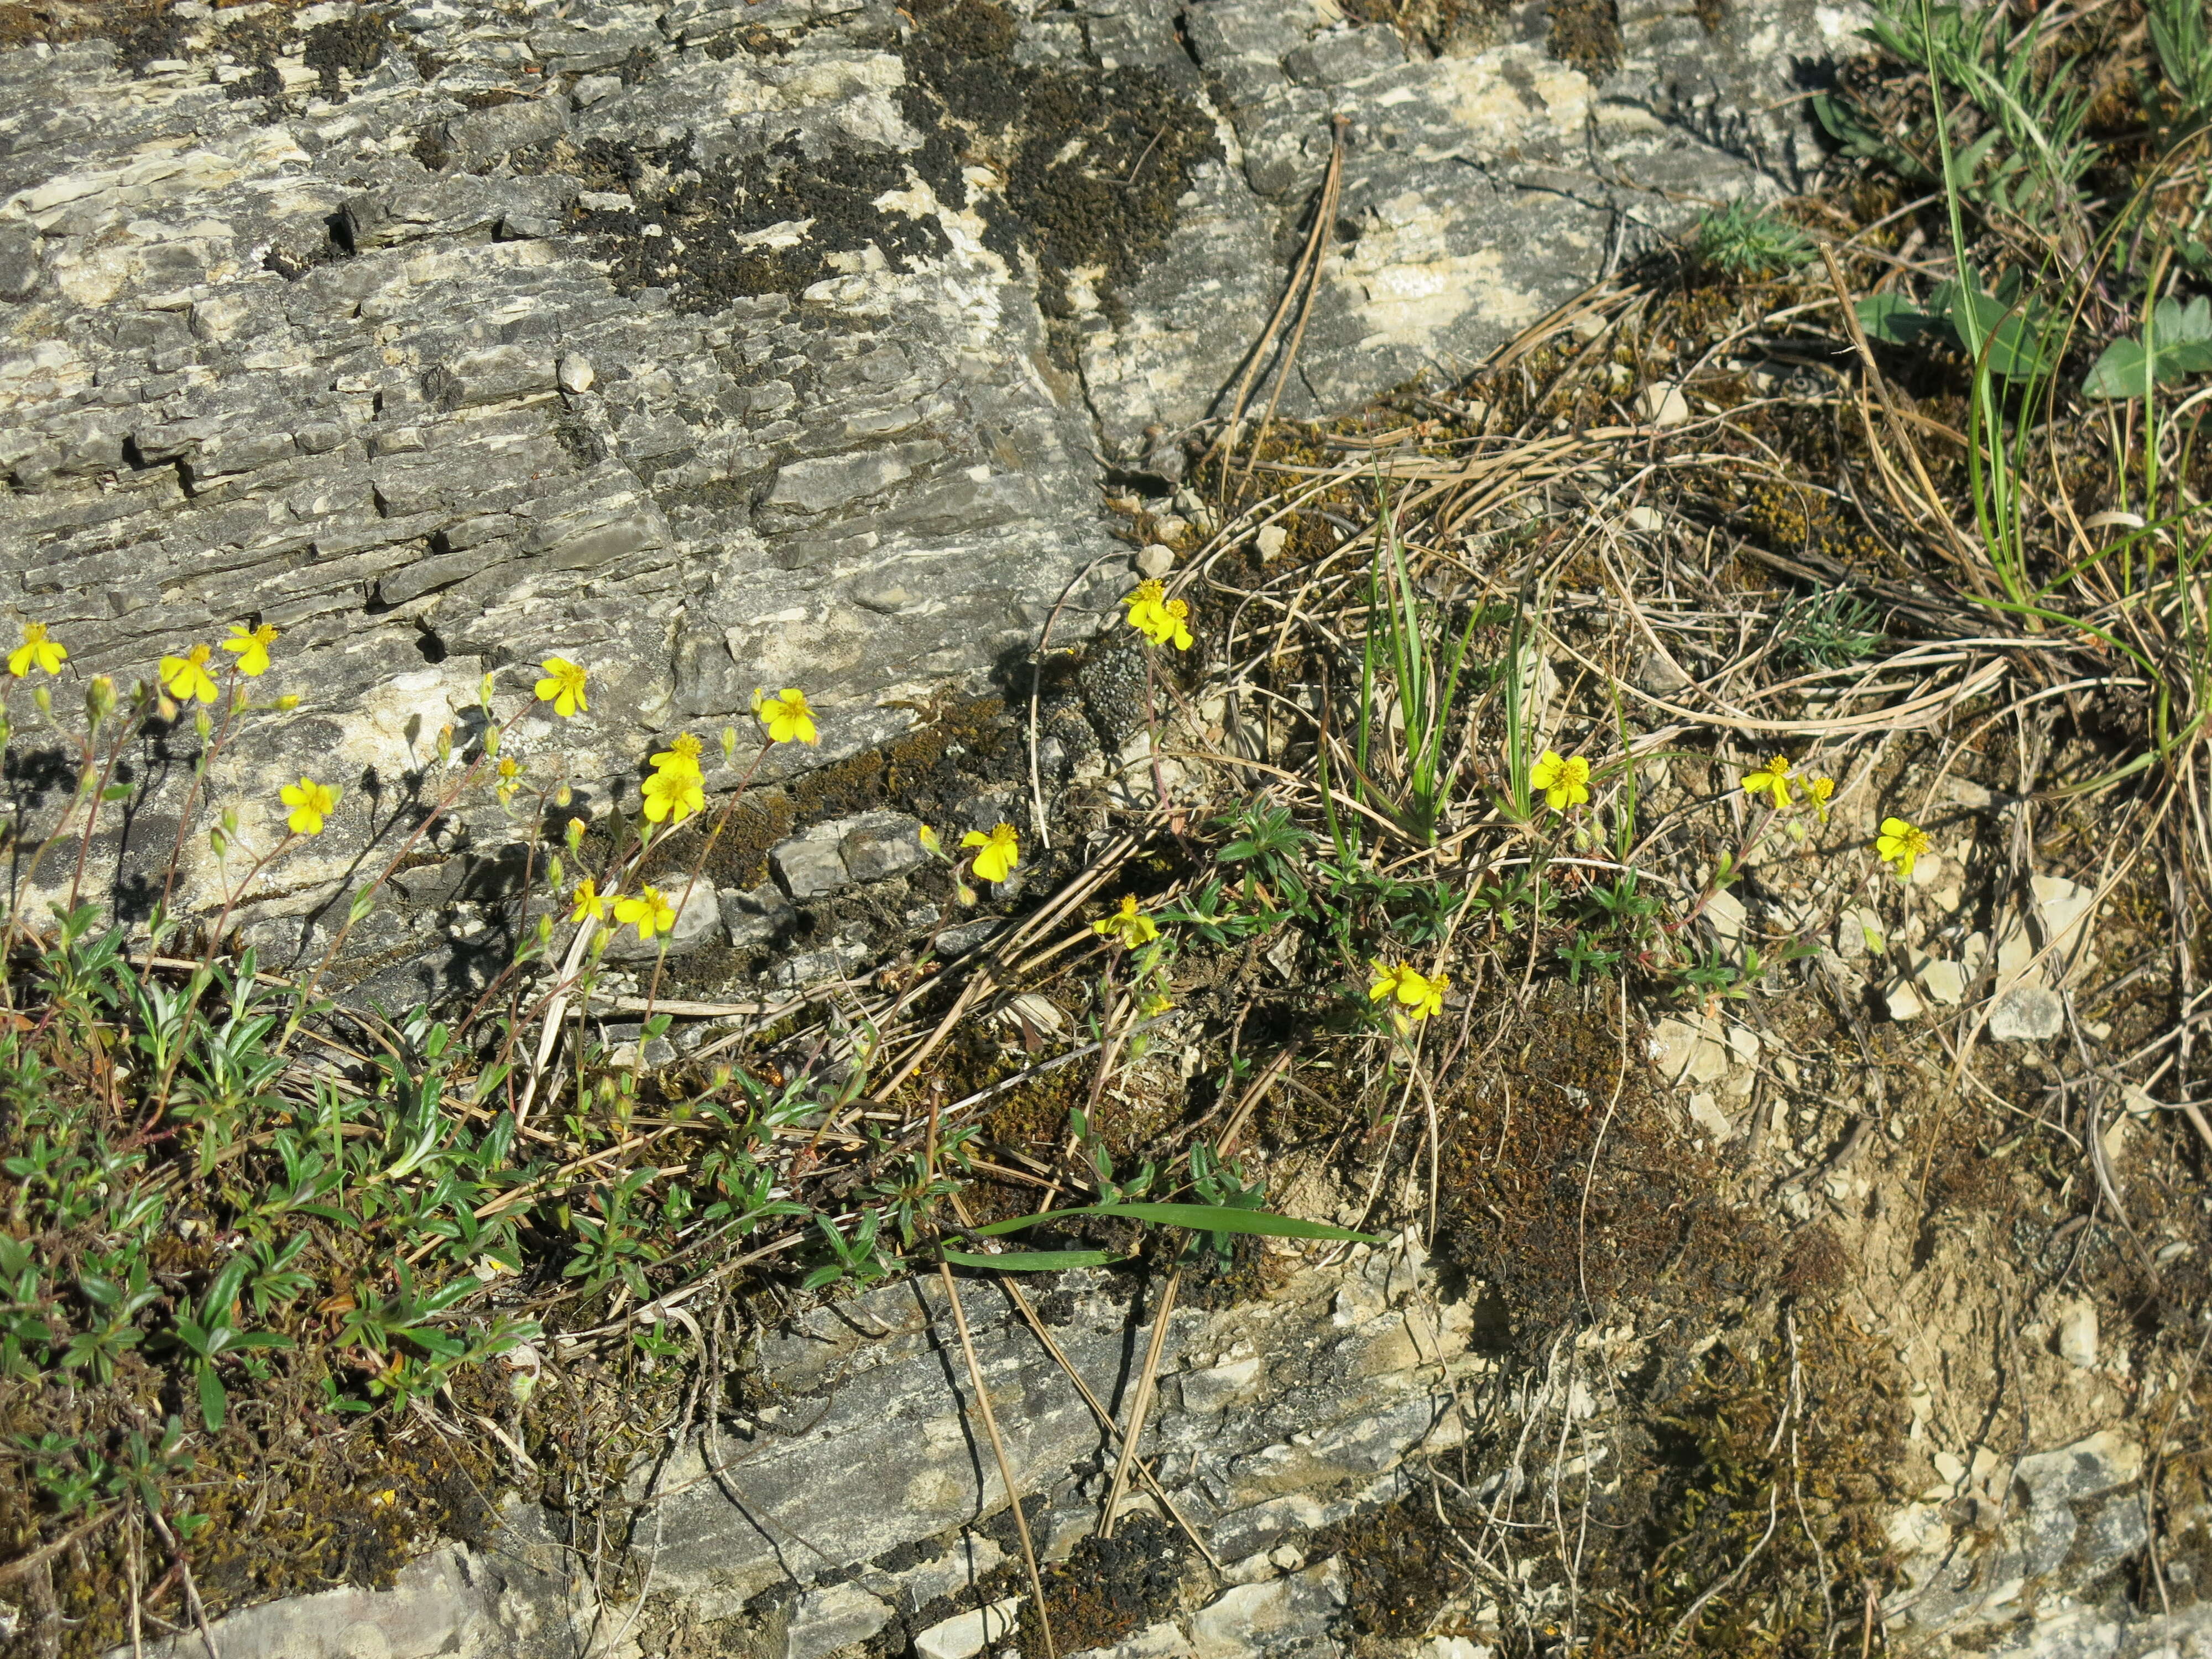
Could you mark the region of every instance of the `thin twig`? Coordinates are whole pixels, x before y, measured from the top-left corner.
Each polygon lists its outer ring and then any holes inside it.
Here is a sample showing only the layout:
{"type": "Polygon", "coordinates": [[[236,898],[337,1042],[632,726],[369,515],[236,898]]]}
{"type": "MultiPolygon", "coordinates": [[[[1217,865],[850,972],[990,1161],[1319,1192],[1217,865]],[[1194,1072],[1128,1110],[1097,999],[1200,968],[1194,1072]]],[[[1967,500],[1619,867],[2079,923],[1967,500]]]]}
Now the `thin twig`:
{"type": "Polygon", "coordinates": [[[1180,1287],[1182,1269],[1177,1265],[1166,1281],[1132,1405],[1129,1423],[1123,1434],[1121,1451],[1097,1533],[1101,1538],[1111,1538],[1119,1502],[1125,1491],[1148,1413],[1166,1334],[1180,1287]]]}
{"type": "Polygon", "coordinates": [[[950,1302],[973,1390],[996,1459],[1018,1537],[1027,1575],[1035,1600],[1048,1659],[1057,1659],[1048,1606],[1029,1527],[1022,1505],[1022,1495],[1003,1443],[997,1420],[973,1343],[957,1285],[950,1266],[939,1261],[939,1271],[950,1302]]]}

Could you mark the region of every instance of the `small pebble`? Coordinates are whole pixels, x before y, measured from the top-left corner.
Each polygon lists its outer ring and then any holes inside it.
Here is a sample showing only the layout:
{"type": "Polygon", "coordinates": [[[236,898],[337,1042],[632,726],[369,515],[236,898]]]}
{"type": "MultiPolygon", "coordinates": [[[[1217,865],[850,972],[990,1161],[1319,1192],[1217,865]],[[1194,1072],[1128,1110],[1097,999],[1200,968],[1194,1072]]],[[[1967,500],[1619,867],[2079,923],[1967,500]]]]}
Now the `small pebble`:
{"type": "Polygon", "coordinates": [[[1164,578],[1174,568],[1175,557],[1174,550],[1164,544],[1155,543],[1146,546],[1137,556],[1137,568],[1143,576],[1154,580],[1164,578]]]}
{"type": "Polygon", "coordinates": [[[556,366],[556,383],[562,392],[569,395],[578,395],[588,390],[595,381],[595,372],[590,361],[580,355],[571,353],[562,357],[556,366]]]}

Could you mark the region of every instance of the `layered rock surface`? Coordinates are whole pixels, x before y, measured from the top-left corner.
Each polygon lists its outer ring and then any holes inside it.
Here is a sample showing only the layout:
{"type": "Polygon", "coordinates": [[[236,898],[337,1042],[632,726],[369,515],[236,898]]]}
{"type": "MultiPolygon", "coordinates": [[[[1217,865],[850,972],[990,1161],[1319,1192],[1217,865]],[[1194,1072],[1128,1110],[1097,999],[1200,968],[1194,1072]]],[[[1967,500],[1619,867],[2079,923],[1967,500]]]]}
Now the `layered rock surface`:
{"type": "MultiPolygon", "coordinates": [[[[1791,0],[1701,22],[1654,6],[1624,10],[1609,73],[1554,57],[1562,27],[1536,8],[1483,15],[1432,52],[1323,5],[1113,0],[1030,14],[970,0],[902,12],[881,0],[426,2],[386,9],[181,4],[126,31],[0,53],[0,607],[52,629],[80,671],[137,678],[162,654],[252,618],[284,629],[269,687],[303,699],[287,719],[249,720],[228,741],[209,793],[239,808],[247,845],[279,835],[274,783],[301,769],[349,785],[319,856],[293,855],[278,911],[359,869],[363,842],[404,830],[406,798],[436,793],[441,730],[466,752],[485,672],[502,712],[528,702],[538,659],[559,653],[592,668],[591,713],[565,724],[536,710],[509,737],[534,783],[567,776],[594,811],[629,783],[655,732],[744,716],[755,687],[803,684],[823,712],[823,761],[874,744],[914,720],[902,702],[1006,672],[1065,594],[1064,638],[1096,623],[1129,575],[1095,507],[1106,464],[1177,469],[1174,434],[1218,408],[1285,284],[1341,114],[1347,160],[1332,249],[1284,407],[1306,413],[1466,363],[1663,228],[1799,165],[1802,131],[1764,110],[1848,20],[1791,0]]],[[[140,762],[177,806],[195,743],[186,726],[140,762]]],[[[165,856],[174,822],[149,808],[131,827],[143,861],[165,856]]],[[[192,838],[180,891],[211,904],[222,879],[192,838]]]]}

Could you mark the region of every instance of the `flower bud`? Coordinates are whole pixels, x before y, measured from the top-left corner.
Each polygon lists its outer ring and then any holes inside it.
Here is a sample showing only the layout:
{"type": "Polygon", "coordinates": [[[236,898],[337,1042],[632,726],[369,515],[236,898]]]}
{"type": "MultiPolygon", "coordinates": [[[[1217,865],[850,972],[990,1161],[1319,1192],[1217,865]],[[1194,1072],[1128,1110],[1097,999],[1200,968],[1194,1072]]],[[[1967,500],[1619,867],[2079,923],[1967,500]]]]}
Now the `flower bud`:
{"type": "Polygon", "coordinates": [[[550,945],[553,930],[553,921],[550,914],[541,914],[537,923],[537,937],[541,946],[550,945]]]}
{"type": "Polygon", "coordinates": [[[441,728],[437,741],[437,754],[441,767],[450,768],[453,750],[453,728],[449,723],[441,728]]]}
{"type": "Polygon", "coordinates": [[[501,731],[497,726],[489,726],[485,729],[483,738],[483,752],[489,757],[496,757],[499,752],[501,738],[501,731]]]}
{"type": "Polygon", "coordinates": [[[585,831],[585,822],[580,818],[572,818],[568,821],[565,834],[567,847],[573,854],[579,850],[585,831]]]}
{"type": "Polygon", "coordinates": [[[573,800],[573,792],[568,783],[563,781],[555,793],[553,799],[555,805],[564,809],[569,806],[573,800]]]}
{"type": "Polygon", "coordinates": [[[494,692],[494,676],[488,672],[481,678],[479,687],[479,703],[489,717],[491,711],[494,692]]]}
{"type": "Polygon", "coordinates": [[[238,812],[235,805],[226,807],[220,815],[220,821],[226,830],[234,836],[238,827],[238,812]]]}
{"type": "Polygon", "coordinates": [[[112,678],[102,675],[93,677],[87,684],[85,693],[85,706],[88,722],[95,728],[113,713],[117,701],[115,685],[112,678]]]}
{"type": "Polygon", "coordinates": [[[550,856],[547,867],[547,878],[550,884],[556,890],[565,885],[565,863],[557,853],[550,856]]]}
{"type": "Polygon", "coordinates": [[[276,699],[273,706],[275,709],[280,712],[288,712],[298,708],[301,700],[299,694],[284,694],[276,699]]]}
{"type": "Polygon", "coordinates": [[[52,710],[52,700],[49,690],[42,684],[33,688],[33,702],[42,714],[51,717],[52,710]]]}
{"type": "Polygon", "coordinates": [[[195,733],[201,743],[205,744],[211,740],[212,730],[212,722],[205,707],[196,708],[193,723],[195,733]]]}
{"type": "Polygon", "coordinates": [[[738,734],[734,726],[726,725],[721,729],[720,742],[726,764],[732,761],[738,741],[738,734]]]}
{"type": "Polygon", "coordinates": [[[209,841],[216,858],[220,861],[227,856],[228,839],[222,827],[211,827],[209,832],[209,841]]]}

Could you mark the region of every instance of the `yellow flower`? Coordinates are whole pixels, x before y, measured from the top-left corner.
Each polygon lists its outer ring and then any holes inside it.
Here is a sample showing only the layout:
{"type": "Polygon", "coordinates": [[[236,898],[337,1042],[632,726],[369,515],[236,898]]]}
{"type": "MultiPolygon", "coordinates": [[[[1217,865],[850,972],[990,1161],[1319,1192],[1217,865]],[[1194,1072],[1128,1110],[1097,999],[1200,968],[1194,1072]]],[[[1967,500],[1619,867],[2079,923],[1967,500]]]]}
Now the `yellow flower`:
{"type": "Polygon", "coordinates": [[[928,823],[921,823],[918,830],[918,840],[925,851],[933,855],[942,856],[941,842],[937,832],[928,823]]]}
{"type": "Polygon", "coordinates": [[[697,778],[702,775],[699,760],[703,746],[696,736],[687,732],[681,734],[672,741],[668,750],[650,757],[650,763],[658,769],[697,778]]]}
{"type": "Polygon", "coordinates": [[[1814,808],[1820,823],[1826,825],[1829,817],[1828,804],[1836,788],[1835,780],[1826,776],[1810,776],[1804,780],[1807,798],[1814,808]]]}
{"type": "Polygon", "coordinates": [[[169,695],[181,703],[195,700],[210,704],[217,701],[218,689],[204,666],[211,654],[211,647],[204,643],[195,644],[184,657],[170,656],[160,659],[157,676],[169,695]]]}
{"type": "Polygon", "coordinates": [[[538,701],[553,702],[556,715],[566,719],[580,712],[589,712],[586,690],[586,672],[583,665],[554,656],[544,660],[541,665],[544,676],[537,682],[534,690],[538,701]]]}
{"type": "Polygon", "coordinates": [[[58,674],[69,653],[58,642],[51,639],[43,623],[25,623],[21,644],[10,653],[7,659],[8,671],[14,678],[25,678],[33,667],[48,675],[58,674]]]}
{"type": "Polygon", "coordinates": [[[787,688],[771,697],[764,690],[757,690],[752,704],[757,717],[767,729],[770,740],[778,743],[797,742],[811,745],[818,743],[818,732],[808,700],[801,690],[787,688]]]}
{"type": "Polygon", "coordinates": [[[612,891],[604,894],[599,892],[593,879],[587,878],[579,883],[573,894],[574,903],[569,920],[575,924],[589,919],[599,922],[606,920],[608,903],[617,896],[612,891]]]}
{"type": "Polygon", "coordinates": [[[973,830],[963,836],[962,847],[979,848],[972,862],[977,878],[992,883],[1004,883],[1019,861],[1018,835],[1012,824],[1001,822],[987,836],[973,830]]]}
{"type": "Polygon", "coordinates": [[[494,790],[501,805],[510,804],[519,790],[519,781],[522,769],[520,761],[509,754],[500,758],[496,769],[498,781],[494,790]]]}
{"type": "Polygon", "coordinates": [[[1790,806],[1790,781],[1793,769],[1792,763],[1786,757],[1774,756],[1769,758],[1764,769],[1745,775],[1741,784],[1747,793],[1756,795],[1765,793],[1771,795],[1776,811],[1785,811],[1790,806]]]}
{"type": "Polygon", "coordinates": [[[1151,633],[1156,644],[1171,644],[1178,650],[1187,651],[1193,647],[1194,638],[1188,626],[1188,607],[1185,601],[1178,598],[1167,600],[1162,610],[1160,623],[1151,633]]]}
{"type": "Polygon", "coordinates": [[[288,827],[293,833],[309,836],[321,834],[327,817],[335,811],[340,793],[335,787],[320,784],[302,775],[296,785],[283,786],[279,792],[283,805],[291,809],[287,819],[288,827]]]}
{"type": "Polygon", "coordinates": [[[1155,579],[1144,581],[1121,601],[1128,609],[1126,618],[1127,623],[1152,637],[1164,613],[1164,588],[1161,581],[1155,579]]]}
{"type": "Polygon", "coordinates": [[[279,637],[279,629],[265,623],[250,630],[242,624],[232,624],[231,638],[222,642],[222,649],[237,656],[237,672],[247,678],[258,677],[266,672],[270,664],[267,648],[279,637]]]}
{"type": "Polygon", "coordinates": [[[657,933],[667,933],[676,921],[676,911],[659,889],[647,885],[636,896],[618,901],[614,908],[617,923],[635,926],[641,939],[650,939],[657,933]]]}
{"type": "Polygon", "coordinates": [[[1910,878],[1917,858],[1931,850],[1931,842],[1926,831],[1900,818],[1890,816],[1882,821],[1876,841],[1876,853],[1883,861],[1893,865],[1900,879],[1910,878]]]}
{"type": "Polygon", "coordinates": [[[677,823],[702,810],[704,802],[702,782],[696,770],[688,773],[672,769],[656,771],[642,786],[644,812],[649,821],[657,823],[672,817],[677,823]]]}
{"type": "Polygon", "coordinates": [[[1188,626],[1188,605],[1182,599],[1166,599],[1161,581],[1149,579],[1121,601],[1129,608],[1125,620],[1157,644],[1175,646],[1179,650],[1189,650],[1194,641],[1188,626]]]}
{"type": "Polygon", "coordinates": [[[1554,811],[1565,811],[1568,807],[1587,803],[1591,798],[1588,784],[1591,769],[1589,762],[1583,757],[1565,757],[1548,749],[1541,753],[1529,775],[1533,787],[1544,792],[1547,805],[1554,811]]]}
{"type": "Polygon", "coordinates": [[[1095,934],[1115,941],[1127,950],[1133,950],[1158,937],[1158,927],[1151,918],[1139,913],[1134,896],[1123,896],[1118,914],[1103,919],[1092,924],[1091,930],[1095,934]]]}
{"type": "Polygon", "coordinates": [[[1447,975],[1425,975],[1405,962],[1390,968],[1376,958],[1370,964],[1376,976],[1368,990],[1371,1002],[1390,1002],[1393,1019],[1402,1030],[1409,1023],[1425,1019],[1441,1012],[1443,996],[1449,983],[1447,975]]]}

